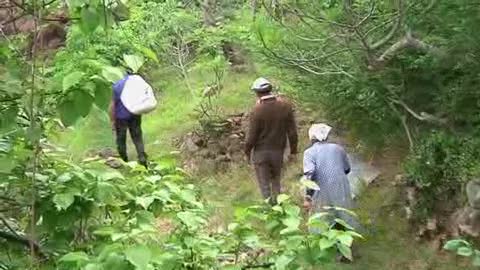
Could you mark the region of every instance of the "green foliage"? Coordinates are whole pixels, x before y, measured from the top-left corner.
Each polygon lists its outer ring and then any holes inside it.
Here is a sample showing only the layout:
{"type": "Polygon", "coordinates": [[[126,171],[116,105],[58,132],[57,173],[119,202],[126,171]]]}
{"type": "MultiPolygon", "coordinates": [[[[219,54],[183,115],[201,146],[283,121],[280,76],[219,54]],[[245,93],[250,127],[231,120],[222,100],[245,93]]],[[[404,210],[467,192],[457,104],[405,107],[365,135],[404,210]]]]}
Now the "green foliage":
{"type": "Polygon", "coordinates": [[[455,240],[451,240],[446,243],[443,248],[446,250],[453,252],[460,256],[465,257],[470,257],[472,260],[472,265],[476,267],[480,267],[480,251],[474,248],[473,245],[466,241],[464,240],[459,239],[455,240]]]}
{"type": "Polygon", "coordinates": [[[408,159],[406,165],[406,170],[408,178],[419,191],[418,201],[415,207],[418,218],[424,219],[433,213],[442,210],[454,209],[460,202],[462,187],[471,176],[475,174],[478,167],[478,158],[479,154],[478,147],[474,140],[465,139],[443,132],[433,132],[415,149],[408,159]]]}

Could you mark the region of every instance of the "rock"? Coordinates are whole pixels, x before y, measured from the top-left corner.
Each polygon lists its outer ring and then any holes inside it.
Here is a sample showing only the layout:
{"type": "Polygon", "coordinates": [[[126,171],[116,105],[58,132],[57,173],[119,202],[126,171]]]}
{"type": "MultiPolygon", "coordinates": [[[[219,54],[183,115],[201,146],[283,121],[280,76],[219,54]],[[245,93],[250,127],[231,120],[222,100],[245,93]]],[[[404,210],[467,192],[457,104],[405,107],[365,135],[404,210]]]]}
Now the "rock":
{"type": "Polygon", "coordinates": [[[437,219],[433,218],[427,220],[427,224],[426,229],[429,231],[436,231],[437,229],[437,219]]]}
{"type": "Polygon", "coordinates": [[[117,159],[111,157],[109,158],[105,161],[105,163],[106,165],[112,168],[117,169],[121,168],[123,167],[123,163],[117,159]]]}
{"type": "Polygon", "coordinates": [[[191,136],[187,136],[182,144],[181,149],[189,153],[193,153],[198,151],[201,148],[195,143],[195,139],[191,136]]]}
{"type": "Polygon", "coordinates": [[[466,186],[466,191],[468,200],[470,207],[478,209],[480,209],[480,181],[478,180],[473,180],[469,182],[468,182],[466,186]]]}
{"type": "Polygon", "coordinates": [[[406,189],[407,197],[407,201],[408,205],[412,206],[415,205],[416,201],[416,189],[413,187],[407,187],[406,189]]]}
{"type": "Polygon", "coordinates": [[[463,209],[463,211],[458,215],[457,222],[459,231],[461,234],[465,234],[471,236],[476,237],[480,236],[480,211],[471,207],[467,207],[463,209]]]}
{"type": "Polygon", "coordinates": [[[412,211],[410,207],[408,206],[405,207],[406,218],[407,220],[411,220],[412,218],[412,211]]]}
{"type": "Polygon", "coordinates": [[[397,174],[394,179],[394,182],[392,184],[395,186],[399,186],[403,184],[405,179],[404,175],[402,174],[397,174]]]}
{"type": "Polygon", "coordinates": [[[229,162],[231,161],[231,157],[227,154],[223,155],[221,155],[216,158],[215,161],[216,162],[229,162]]]}
{"type": "Polygon", "coordinates": [[[118,157],[117,151],[111,148],[105,148],[98,151],[98,155],[102,158],[104,159],[108,159],[112,157],[118,157]]]}

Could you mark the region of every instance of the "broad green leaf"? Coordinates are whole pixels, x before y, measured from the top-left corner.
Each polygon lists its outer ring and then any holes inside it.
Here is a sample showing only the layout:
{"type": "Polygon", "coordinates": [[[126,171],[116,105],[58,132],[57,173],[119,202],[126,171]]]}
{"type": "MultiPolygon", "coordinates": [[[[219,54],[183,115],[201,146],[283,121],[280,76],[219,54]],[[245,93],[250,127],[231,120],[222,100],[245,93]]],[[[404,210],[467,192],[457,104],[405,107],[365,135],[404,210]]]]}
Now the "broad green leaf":
{"type": "Polygon", "coordinates": [[[292,262],[294,258],[293,256],[289,256],[285,254],[277,258],[276,257],[275,264],[275,269],[278,270],[282,270],[286,269],[288,265],[292,262]]]}
{"type": "Polygon", "coordinates": [[[97,81],[95,84],[96,85],[94,93],[94,102],[97,107],[104,111],[108,111],[108,108],[110,103],[112,99],[112,88],[105,84],[107,83],[97,81]]]}
{"type": "Polygon", "coordinates": [[[107,270],[126,270],[131,269],[131,267],[127,261],[125,260],[124,256],[118,255],[120,254],[113,252],[115,253],[110,253],[107,257],[104,263],[104,269],[107,270]]]}
{"type": "Polygon", "coordinates": [[[59,259],[60,262],[73,262],[80,263],[87,262],[89,259],[88,255],[86,253],[82,252],[72,252],[66,254],[59,259]]]}
{"type": "Polygon", "coordinates": [[[93,97],[84,91],[82,90],[78,90],[73,92],[73,98],[75,106],[75,109],[80,115],[84,117],[88,115],[92,106],[93,101],[93,97]]]}
{"type": "Polygon", "coordinates": [[[353,238],[351,235],[346,234],[342,234],[337,237],[338,242],[339,241],[346,246],[351,247],[352,244],[354,239],[353,238]]]}
{"type": "Polygon", "coordinates": [[[69,192],[65,193],[57,194],[53,197],[53,201],[55,205],[58,210],[64,210],[68,208],[74,201],[74,194],[69,192]]]}
{"type": "Polygon", "coordinates": [[[467,241],[459,239],[454,239],[456,240],[451,240],[446,243],[443,248],[443,249],[451,251],[456,251],[461,247],[469,247],[470,245],[467,241]]]}
{"type": "Polygon", "coordinates": [[[290,197],[288,195],[284,194],[280,194],[279,196],[278,194],[277,200],[278,204],[281,204],[286,201],[290,199],[290,197]]]}
{"type": "Polygon", "coordinates": [[[332,247],[336,244],[336,240],[333,239],[321,238],[319,242],[319,246],[321,250],[324,250],[332,247]]]}
{"type": "Polygon", "coordinates": [[[71,100],[64,100],[58,107],[58,109],[62,123],[66,126],[70,126],[74,124],[80,116],[80,115],[75,109],[75,105],[73,101],[71,100]]]}
{"type": "Polygon", "coordinates": [[[341,225],[345,228],[349,230],[354,230],[354,228],[343,220],[341,219],[336,218],[338,219],[333,220],[337,223],[341,225]]]}
{"type": "Polygon", "coordinates": [[[177,215],[178,218],[188,227],[195,230],[196,229],[201,225],[205,223],[205,220],[200,216],[190,211],[186,211],[182,212],[179,212],[177,215]]]}
{"type": "Polygon", "coordinates": [[[83,72],[79,71],[75,71],[67,75],[63,78],[63,84],[62,82],[63,90],[63,91],[67,91],[68,90],[73,86],[79,83],[82,79],[85,74],[83,72]]]}
{"type": "Polygon", "coordinates": [[[96,30],[100,23],[100,18],[99,14],[96,9],[90,6],[85,5],[82,9],[80,14],[81,18],[80,26],[83,32],[89,34],[87,33],[91,33],[96,30]]]}
{"type": "Polygon", "coordinates": [[[107,227],[103,227],[96,229],[93,233],[94,235],[103,236],[109,236],[113,235],[116,231],[116,229],[112,227],[108,226],[107,227]]]}
{"type": "Polygon", "coordinates": [[[107,66],[102,69],[102,76],[108,81],[112,83],[114,83],[120,80],[124,77],[124,72],[121,68],[115,67],[107,66]]]}
{"type": "Polygon", "coordinates": [[[299,207],[295,205],[287,205],[284,207],[285,213],[286,213],[290,216],[299,216],[299,215],[301,211],[299,207]]]}
{"type": "Polygon", "coordinates": [[[102,265],[94,263],[90,263],[85,266],[84,270],[104,270],[104,267],[102,265]]]}
{"type": "Polygon", "coordinates": [[[146,246],[142,245],[137,245],[135,246],[130,248],[125,251],[125,255],[128,261],[134,265],[138,270],[146,270],[149,263],[151,259],[151,253],[150,249],[146,246]]]}
{"type": "Polygon", "coordinates": [[[141,206],[146,210],[147,210],[149,206],[153,203],[155,198],[151,196],[145,196],[141,197],[137,197],[135,201],[136,201],[137,204],[141,206]]]}
{"type": "Polygon", "coordinates": [[[152,60],[156,62],[156,63],[160,63],[159,62],[158,58],[155,52],[149,48],[142,46],[138,45],[136,46],[139,51],[143,53],[143,55],[152,60]]]}
{"type": "Polygon", "coordinates": [[[302,179],[301,182],[302,186],[309,189],[316,190],[316,191],[320,190],[319,186],[314,182],[310,180],[306,179],[302,179]]]}
{"type": "Polygon", "coordinates": [[[461,256],[468,257],[472,256],[473,255],[473,251],[472,248],[468,247],[461,247],[457,249],[457,254],[461,256]]]}
{"type": "Polygon", "coordinates": [[[301,222],[299,217],[289,217],[282,220],[282,222],[283,224],[291,229],[297,229],[299,226],[301,222]]]}
{"type": "Polygon", "coordinates": [[[337,247],[340,252],[343,256],[351,261],[353,260],[352,252],[350,248],[350,247],[347,246],[343,244],[337,244],[337,247]]]}
{"type": "Polygon", "coordinates": [[[108,205],[114,205],[115,203],[115,188],[112,184],[105,182],[99,182],[97,185],[97,197],[100,202],[105,204],[108,205]]]}
{"type": "Polygon", "coordinates": [[[145,61],[143,57],[142,56],[134,55],[123,55],[123,57],[124,61],[129,68],[135,73],[139,72],[138,71],[143,65],[145,61]]]}

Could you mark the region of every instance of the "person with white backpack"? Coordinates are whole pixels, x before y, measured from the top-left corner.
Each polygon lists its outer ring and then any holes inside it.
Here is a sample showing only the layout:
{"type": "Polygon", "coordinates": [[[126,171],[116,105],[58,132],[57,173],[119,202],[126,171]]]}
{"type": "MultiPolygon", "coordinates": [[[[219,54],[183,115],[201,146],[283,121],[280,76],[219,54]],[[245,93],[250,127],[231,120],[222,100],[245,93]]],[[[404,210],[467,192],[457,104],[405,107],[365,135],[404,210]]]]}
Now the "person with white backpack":
{"type": "Polygon", "coordinates": [[[152,88],[141,76],[127,72],[124,78],[113,84],[113,96],[110,108],[110,116],[112,123],[112,127],[115,131],[117,148],[120,158],[126,162],[128,162],[127,148],[126,143],[126,134],[128,130],[137,152],[139,164],[147,167],[147,156],[145,152],[141,125],[142,119],[142,115],[151,111],[156,107],[157,103],[152,88]]]}

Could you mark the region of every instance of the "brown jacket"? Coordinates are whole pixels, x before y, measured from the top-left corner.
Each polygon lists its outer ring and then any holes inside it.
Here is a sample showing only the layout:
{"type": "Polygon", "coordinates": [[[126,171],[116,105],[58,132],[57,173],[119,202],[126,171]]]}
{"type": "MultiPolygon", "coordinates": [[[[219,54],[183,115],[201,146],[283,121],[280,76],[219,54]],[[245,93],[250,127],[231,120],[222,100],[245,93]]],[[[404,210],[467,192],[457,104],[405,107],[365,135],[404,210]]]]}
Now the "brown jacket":
{"type": "Polygon", "coordinates": [[[287,141],[287,136],[290,146],[290,150],[292,154],[297,154],[297,148],[298,138],[293,106],[283,99],[278,97],[274,97],[257,102],[250,116],[250,121],[249,130],[246,143],[245,152],[249,158],[252,150],[258,151],[267,150],[278,150],[283,152],[286,147],[287,141]]]}

